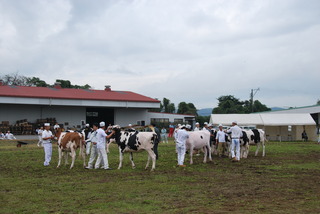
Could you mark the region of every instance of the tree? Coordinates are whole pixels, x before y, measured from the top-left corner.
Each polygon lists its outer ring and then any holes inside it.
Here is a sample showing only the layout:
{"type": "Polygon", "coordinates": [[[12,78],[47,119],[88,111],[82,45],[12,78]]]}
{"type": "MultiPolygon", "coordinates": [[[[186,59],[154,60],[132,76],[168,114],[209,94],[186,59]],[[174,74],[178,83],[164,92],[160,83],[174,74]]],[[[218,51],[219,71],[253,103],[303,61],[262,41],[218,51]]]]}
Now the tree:
{"type": "MultiPolygon", "coordinates": [[[[224,96],[220,96],[218,99],[219,102],[217,107],[213,109],[212,113],[217,114],[228,114],[235,113],[239,114],[244,113],[251,113],[251,104],[249,100],[241,101],[237,98],[231,95],[228,95],[224,96]]],[[[257,112],[270,111],[271,109],[257,100],[256,99],[253,103],[253,112],[257,112]]]]}
{"type": "Polygon", "coordinates": [[[317,104],[318,105],[320,105],[320,99],[318,99],[317,104]]]}
{"type": "Polygon", "coordinates": [[[27,78],[27,82],[28,86],[44,87],[50,86],[45,82],[46,81],[41,80],[37,77],[33,77],[31,78],[27,78]]]}
{"type": "Polygon", "coordinates": [[[197,115],[197,110],[194,105],[193,103],[188,103],[188,104],[185,102],[180,102],[178,106],[178,110],[177,113],[182,114],[186,114],[197,115]]]}
{"type": "Polygon", "coordinates": [[[17,73],[9,74],[7,74],[1,77],[2,80],[4,85],[10,85],[23,86],[27,86],[27,77],[19,75],[18,72],[17,73]]]}

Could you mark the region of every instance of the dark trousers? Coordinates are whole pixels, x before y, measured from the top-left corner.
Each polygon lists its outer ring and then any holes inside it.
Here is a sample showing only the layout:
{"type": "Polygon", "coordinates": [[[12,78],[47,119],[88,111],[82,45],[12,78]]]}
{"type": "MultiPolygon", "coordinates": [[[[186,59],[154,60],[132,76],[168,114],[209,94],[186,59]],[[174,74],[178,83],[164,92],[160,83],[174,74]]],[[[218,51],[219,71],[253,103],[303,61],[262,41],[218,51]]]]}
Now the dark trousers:
{"type": "Polygon", "coordinates": [[[155,142],[154,145],[153,150],[156,156],[156,160],[158,160],[158,143],[160,142],[155,142]]]}

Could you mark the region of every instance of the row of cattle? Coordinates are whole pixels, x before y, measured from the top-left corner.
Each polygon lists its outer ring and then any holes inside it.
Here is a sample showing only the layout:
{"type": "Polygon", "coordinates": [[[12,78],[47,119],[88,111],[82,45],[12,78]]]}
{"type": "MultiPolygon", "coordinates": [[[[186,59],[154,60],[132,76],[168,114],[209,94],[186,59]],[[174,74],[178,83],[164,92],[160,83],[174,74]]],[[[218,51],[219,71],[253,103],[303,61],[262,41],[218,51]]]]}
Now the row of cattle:
{"type": "MultiPolygon", "coordinates": [[[[153,150],[154,144],[157,139],[157,134],[154,132],[140,132],[136,131],[132,132],[126,131],[122,131],[120,126],[116,125],[113,128],[114,134],[112,140],[108,142],[107,149],[111,141],[115,141],[117,143],[119,150],[119,164],[118,169],[122,168],[123,157],[124,153],[129,152],[130,154],[130,159],[133,169],[135,165],[133,161],[133,152],[146,151],[148,154],[148,159],[145,169],[149,167],[150,160],[152,160],[151,172],[155,169],[156,160],[156,156],[153,150]]],[[[62,157],[65,158],[66,165],[67,163],[68,152],[72,158],[70,169],[73,168],[76,156],[76,151],[79,147],[80,151],[79,154],[83,160],[83,165],[85,168],[86,164],[85,159],[86,155],[85,151],[86,147],[85,135],[84,131],[80,132],[62,132],[59,128],[55,134],[55,136],[58,141],[58,150],[59,156],[58,167],[60,167],[62,157]]],[[[204,158],[203,162],[206,163],[208,158],[212,162],[212,154],[215,150],[214,144],[210,146],[210,132],[205,130],[201,131],[193,131],[189,132],[189,137],[186,143],[186,147],[190,155],[190,164],[193,164],[193,158],[194,150],[202,150],[204,153],[204,158]]],[[[264,131],[260,129],[255,129],[253,130],[243,130],[243,137],[241,140],[241,158],[247,158],[248,156],[250,144],[256,144],[257,148],[255,154],[257,157],[260,146],[263,148],[262,156],[265,156],[265,142],[266,140],[264,131]]],[[[230,149],[230,137],[227,135],[227,144],[230,149]]]]}

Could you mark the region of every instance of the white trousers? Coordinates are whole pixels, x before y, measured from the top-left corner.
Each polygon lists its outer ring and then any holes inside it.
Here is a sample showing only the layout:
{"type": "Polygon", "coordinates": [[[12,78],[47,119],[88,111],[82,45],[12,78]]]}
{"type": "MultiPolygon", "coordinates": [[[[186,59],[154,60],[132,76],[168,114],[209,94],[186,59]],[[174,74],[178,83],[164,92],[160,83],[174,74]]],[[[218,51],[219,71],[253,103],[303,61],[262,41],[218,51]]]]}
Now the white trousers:
{"type": "MultiPolygon", "coordinates": [[[[88,164],[88,168],[93,168],[94,164],[94,162],[97,156],[98,156],[98,152],[97,147],[96,145],[92,144],[91,150],[90,157],[88,164]]],[[[103,165],[103,159],[101,159],[101,163],[100,161],[99,166],[102,165],[103,165]]]]}
{"type": "Polygon", "coordinates": [[[178,165],[183,165],[185,157],[186,149],[186,148],[185,144],[181,144],[181,145],[177,143],[176,145],[176,149],[178,154],[178,165]]]}
{"type": "Polygon", "coordinates": [[[106,150],[105,148],[97,148],[98,158],[95,165],[95,169],[99,169],[100,168],[100,164],[103,163],[104,167],[104,169],[105,169],[109,168],[108,159],[107,155],[106,150]],[[104,162],[101,162],[102,161],[104,162]]]}
{"type": "Polygon", "coordinates": [[[86,145],[86,154],[89,155],[90,154],[91,144],[92,144],[92,148],[94,145],[92,143],[93,142],[87,142],[86,145]]]}
{"type": "Polygon", "coordinates": [[[240,140],[238,139],[232,139],[231,150],[231,152],[232,158],[236,157],[236,160],[240,160],[240,140]]]}
{"type": "Polygon", "coordinates": [[[45,143],[43,144],[45,155],[44,167],[45,166],[49,166],[50,164],[52,153],[52,144],[50,143],[45,143]]]}
{"type": "Polygon", "coordinates": [[[38,140],[39,138],[37,146],[43,146],[42,143],[42,137],[40,136],[38,136],[38,140]]]}

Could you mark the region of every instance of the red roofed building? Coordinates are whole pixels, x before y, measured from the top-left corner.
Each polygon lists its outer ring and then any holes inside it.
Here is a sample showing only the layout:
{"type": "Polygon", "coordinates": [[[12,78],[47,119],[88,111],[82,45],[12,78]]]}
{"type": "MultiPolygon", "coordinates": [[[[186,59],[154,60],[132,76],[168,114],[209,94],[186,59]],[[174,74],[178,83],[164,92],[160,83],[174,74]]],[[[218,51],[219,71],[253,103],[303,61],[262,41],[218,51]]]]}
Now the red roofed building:
{"type": "MultiPolygon", "coordinates": [[[[3,85],[0,81],[0,121],[8,121],[12,126],[19,120],[27,119],[28,122],[35,123],[38,119],[55,118],[57,122],[65,127],[73,128],[82,126],[87,123],[91,125],[95,122],[103,121],[107,124],[117,124],[121,126],[126,126],[130,123],[144,126],[150,124],[156,118],[161,119],[162,115],[148,112],[151,109],[160,108],[160,101],[143,95],[128,91],[115,91],[111,90],[110,86],[106,86],[106,90],[96,90],[61,88],[61,85],[56,85],[52,88],[46,87],[12,86],[3,85]]],[[[181,115],[170,115],[170,122],[177,121],[184,121],[185,116],[181,115]]],[[[186,115],[186,119],[191,117],[186,115]]]]}

